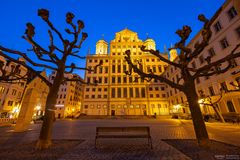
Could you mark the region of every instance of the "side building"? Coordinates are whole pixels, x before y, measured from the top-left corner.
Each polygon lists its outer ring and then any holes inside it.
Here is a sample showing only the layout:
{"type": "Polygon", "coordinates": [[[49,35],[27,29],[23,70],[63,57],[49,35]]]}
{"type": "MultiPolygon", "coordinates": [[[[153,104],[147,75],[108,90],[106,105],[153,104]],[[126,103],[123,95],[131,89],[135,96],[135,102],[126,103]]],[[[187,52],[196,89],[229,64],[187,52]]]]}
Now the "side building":
{"type": "MultiPolygon", "coordinates": [[[[67,81],[61,85],[58,92],[58,96],[57,101],[55,106],[56,108],[55,113],[55,117],[58,118],[72,117],[76,117],[80,114],[80,110],[82,105],[82,96],[83,86],[80,82],[76,81],[67,81]]],[[[74,76],[78,76],[78,78],[80,78],[78,75],[74,74],[65,74],[65,78],[66,77],[69,79],[73,78],[74,76]]],[[[56,74],[55,72],[51,72],[53,73],[49,76],[49,79],[52,83],[54,79],[56,74]]]]}
{"type": "MultiPolygon", "coordinates": [[[[24,114],[27,114],[26,113],[31,117],[36,117],[44,115],[46,98],[48,94],[48,86],[39,78],[34,74],[28,75],[27,74],[28,71],[25,67],[21,66],[18,69],[18,74],[10,77],[8,78],[13,79],[29,76],[25,79],[21,79],[10,82],[0,82],[0,110],[1,118],[18,118],[20,112],[22,108],[28,108],[28,110],[24,109],[24,114]]],[[[12,69],[13,70],[18,66],[16,63],[8,61],[4,58],[0,56],[0,60],[3,65],[5,66],[3,68],[6,72],[10,73],[12,69]]],[[[47,78],[45,69],[44,71],[39,72],[41,75],[47,78]]],[[[24,58],[19,58],[19,61],[21,61],[25,62],[24,58]]]]}
{"type": "MultiPolygon", "coordinates": [[[[20,107],[24,92],[26,88],[26,81],[22,80],[20,80],[18,81],[13,83],[9,82],[0,82],[0,116],[3,118],[9,118],[16,117],[18,112],[19,112],[20,107]]],[[[13,70],[14,70],[17,65],[17,64],[14,63],[6,60],[6,59],[0,56],[0,60],[3,66],[3,69],[8,73],[9,73],[13,70]]],[[[19,76],[23,76],[26,75],[27,71],[28,70],[24,67],[20,66],[18,70],[18,74],[19,76]]],[[[24,62],[24,59],[20,58],[19,60],[24,62]]],[[[11,76],[10,78],[17,78],[12,76],[11,76]]]]}
{"type": "MultiPolygon", "coordinates": [[[[150,70],[161,75],[167,66],[166,63],[161,61],[156,57],[149,53],[143,53],[140,48],[143,44],[149,49],[157,49],[154,40],[149,38],[144,41],[138,38],[137,33],[127,29],[125,29],[115,34],[115,38],[110,43],[110,49],[108,49],[108,43],[104,40],[99,40],[96,45],[96,53],[94,54],[87,55],[86,62],[86,68],[93,69],[101,61],[104,63],[93,72],[85,71],[85,81],[94,83],[94,82],[98,81],[98,86],[88,85],[84,85],[83,107],[81,112],[90,115],[163,115],[168,115],[169,113],[168,102],[166,94],[166,85],[161,82],[152,80],[148,82],[141,80],[138,75],[133,73],[131,76],[127,76],[124,72],[129,70],[127,63],[124,58],[124,54],[126,50],[131,50],[132,57],[135,63],[141,63],[143,71],[151,72],[150,70]]],[[[168,58],[167,52],[162,55],[168,58]]]]}
{"type": "MultiPolygon", "coordinates": [[[[220,14],[211,27],[213,33],[208,46],[203,50],[201,54],[190,63],[190,67],[197,68],[204,66],[207,63],[205,59],[209,56],[211,56],[213,62],[224,57],[231,52],[236,45],[240,43],[240,17],[234,5],[236,1],[232,0],[228,0],[222,5],[220,14]]],[[[221,93],[220,89],[228,90],[232,90],[239,89],[236,85],[240,85],[240,58],[236,58],[238,59],[232,61],[233,67],[226,72],[221,74],[214,75],[210,77],[201,77],[195,81],[198,92],[203,92],[205,96],[211,96],[212,102],[216,102],[220,97],[221,93]],[[235,86],[231,85],[232,82],[235,86]]],[[[222,114],[235,113],[240,113],[240,92],[224,92],[223,96],[219,102],[215,104],[215,105],[222,114]]],[[[183,113],[190,114],[190,112],[186,102],[187,102],[185,95],[177,90],[170,87],[167,87],[167,93],[169,102],[171,110],[174,113],[185,114],[183,113]]],[[[180,76],[180,71],[176,69],[172,66],[168,66],[164,74],[168,78],[173,81],[178,79],[180,76]]],[[[187,47],[194,49],[194,45],[200,41],[201,41],[201,31],[199,31],[188,44],[187,47]]],[[[207,105],[200,105],[203,114],[214,114],[214,111],[212,107],[207,105]]],[[[204,97],[198,99],[200,104],[204,99],[204,97]]],[[[216,71],[220,67],[225,67],[223,66],[215,66],[216,71]]],[[[174,61],[179,61],[176,57],[174,61]]],[[[239,48],[237,51],[240,52],[239,48]]]]}

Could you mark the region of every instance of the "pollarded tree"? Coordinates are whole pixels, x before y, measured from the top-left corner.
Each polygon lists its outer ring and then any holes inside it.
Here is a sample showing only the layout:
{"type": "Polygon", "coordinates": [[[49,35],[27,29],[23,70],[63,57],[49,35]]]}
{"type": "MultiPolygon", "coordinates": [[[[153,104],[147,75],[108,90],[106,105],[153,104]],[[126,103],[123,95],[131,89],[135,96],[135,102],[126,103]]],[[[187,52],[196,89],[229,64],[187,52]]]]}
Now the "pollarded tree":
{"type": "Polygon", "coordinates": [[[178,57],[178,61],[171,61],[163,57],[158,50],[149,50],[142,46],[141,51],[148,52],[154,55],[162,61],[167,63],[169,65],[175,67],[180,71],[181,78],[176,81],[172,81],[163,75],[157,75],[152,72],[147,73],[143,71],[140,63],[134,63],[131,58],[131,53],[129,49],[124,53],[126,54],[125,59],[129,65],[130,70],[125,73],[131,76],[132,71],[138,74],[140,78],[145,79],[149,81],[153,79],[158,80],[164,82],[171,87],[177,89],[185,94],[188,102],[191,113],[196,137],[198,142],[200,146],[207,146],[209,142],[208,132],[207,132],[198,101],[199,98],[196,90],[196,86],[194,82],[197,78],[206,76],[210,76],[223,73],[227,71],[231,68],[233,63],[231,63],[234,58],[240,57],[240,53],[238,49],[240,46],[240,44],[236,45],[229,54],[220,59],[213,61],[210,56],[206,58],[207,64],[203,66],[198,68],[194,68],[190,67],[190,63],[193,59],[197,58],[208,45],[211,37],[212,36],[212,32],[210,28],[215,19],[217,18],[221,11],[220,8],[217,13],[209,20],[203,15],[199,15],[198,19],[205,24],[201,31],[202,41],[197,43],[192,50],[186,46],[186,40],[188,39],[192,29],[188,26],[183,26],[182,30],[177,30],[176,33],[180,37],[180,41],[175,44],[174,48],[180,50],[180,53],[178,57]],[[216,71],[216,66],[218,68],[216,71]]]}
{"type": "Polygon", "coordinates": [[[25,34],[22,38],[31,44],[32,49],[28,49],[28,53],[10,49],[0,45],[0,55],[13,62],[26,67],[29,71],[33,72],[39,76],[49,87],[49,93],[47,97],[46,104],[45,114],[39,138],[36,148],[40,149],[44,148],[48,148],[51,144],[52,129],[53,125],[55,107],[57,96],[58,91],[61,84],[67,81],[79,81],[82,83],[86,83],[76,76],[70,79],[64,77],[64,74],[73,73],[74,70],[84,70],[93,71],[103,62],[101,62],[92,69],[77,67],[73,62],[71,65],[67,65],[67,62],[71,60],[71,58],[84,59],[84,56],[79,55],[79,50],[83,42],[87,38],[88,34],[82,31],[84,25],[83,21],[79,20],[75,24],[73,21],[75,15],[69,12],[66,15],[66,23],[70,25],[71,29],[68,28],[64,30],[67,34],[73,36],[72,40],[65,39],[58,29],[55,27],[49,19],[49,11],[45,9],[39,9],[38,14],[42,19],[47,24],[50,29],[48,31],[50,42],[48,48],[44,48],[44,47],[34,40],[35,31],[35,27],[30,23],[26,24],[26,29],[25,34]],[[49,69],[55,71],[56,75],[52,84],[47,79],[40,75],[34,67],[40,67],[49,69]],[[13,58],[15,54],[25,59],[27,63],[25,63],[13,58]],[[55,45],[54,36],[57,36],[61,43],[62,47],[55,45]],[[33,61],[29,55],[33,53],[37,58],[37,62],[33,61]]]}

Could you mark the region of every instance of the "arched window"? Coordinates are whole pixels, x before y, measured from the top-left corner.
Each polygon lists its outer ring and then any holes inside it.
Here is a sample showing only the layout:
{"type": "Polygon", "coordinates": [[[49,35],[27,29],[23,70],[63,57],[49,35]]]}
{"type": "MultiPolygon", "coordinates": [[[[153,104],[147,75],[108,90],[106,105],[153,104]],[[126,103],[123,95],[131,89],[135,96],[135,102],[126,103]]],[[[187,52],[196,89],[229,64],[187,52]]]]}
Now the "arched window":
{"type": "Polygon", "coordinates": [[[236,112],[233,104],[232,101],[227,101],[227,105],[229,112],[236,112]]]}

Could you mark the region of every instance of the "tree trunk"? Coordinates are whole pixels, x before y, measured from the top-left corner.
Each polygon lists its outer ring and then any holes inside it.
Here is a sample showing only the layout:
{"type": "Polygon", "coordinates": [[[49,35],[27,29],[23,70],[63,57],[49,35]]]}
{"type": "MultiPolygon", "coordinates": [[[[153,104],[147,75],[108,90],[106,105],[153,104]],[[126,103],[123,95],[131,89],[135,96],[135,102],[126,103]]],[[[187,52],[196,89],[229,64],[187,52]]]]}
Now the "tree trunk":
{"type": "Polygon", "coordinates": [[[185,91],[184,92],[187,98],[189,105],[193,122],[193,124],[195,132],[196,137],[199,145],[205,147],[207,147],[209,143],[209,139],[208,134],[202,114],[200,109],[200,105],[198,103],[198,97],[195,86],[194,81],[189,81],[191,82],[186,83],[185,87],[185,91]]]}
{"type": "Polygon", "coordinates": [[[216,114],[222,123],[225,123],[225,121],[222,115],[219,110],[216,106],[212,105],[213,108],[216,114]]]}
{"type": "Polygon", "coordinates": [[[38,149],[42,149],[47,148],[51,146],[52,132],[53,123],[55,116],[55,106],[57,98],[58,91],[62,81],[64,77],[63,71],[58,71],[56,74],[56,76],[52,85],[50,88],[49,95],[48,93],[46,104],[45,113],[43,122],[38,141],[36,147],[38,149]]]}

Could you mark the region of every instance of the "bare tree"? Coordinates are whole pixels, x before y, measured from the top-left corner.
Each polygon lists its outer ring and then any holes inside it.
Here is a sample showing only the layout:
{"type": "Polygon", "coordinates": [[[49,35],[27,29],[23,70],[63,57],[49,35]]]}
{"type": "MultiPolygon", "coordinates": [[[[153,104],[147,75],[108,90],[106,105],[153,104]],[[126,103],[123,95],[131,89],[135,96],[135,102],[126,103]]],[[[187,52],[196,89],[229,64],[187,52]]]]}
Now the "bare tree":
{"type": "Polygon", "coordinates": [[[221,87],[220,91],[220,95],[218,99],[214,101],[213,101],[211,96],[207,95],[204,94],[203,91],[200,91],[199,94],[199,98],[203,99],[202,100],[199,104],[204,106],[208,106],[212,107],[218,119],[223,123],[225,123],[225,121],[217,106],[218,103],[222,100],[223,96],[223,93],[224,91],[221,87]]]}
{"type": "Polygon", "coordinates": [[[225,122],[224,118],[219,109],[217,106],[217,104],[221,101],[225,94],[225,93],[234,92],[240,92],[240,85],[237,83],[231,82],[230,85],[231,85],[236,89],[231,89],[225,88],[227,89],[220,88],[220,94],[217,96],[220,96],[216,99],[214,101],[210,95],[205,95],[203,91],[199,91],[199,99],[200,97],[202,101],[198,104],[205,106],[209,106],[212,107],[218,119],[223,123],[225,123],[225,122]]]}
{"type": "Polygon", "coordinates": [[[74,14],[69,12],[66,15],[66,23],[70,25],[71,29],[67,28],[65,32],[74,38],[71,40],[65,39],[62,34],[52,23],[49,19],[49,11],[45,9],[39,9],[38,14],[42,19],[49,27],[48,33],[49,37],[49,44],[48,48],[44,48],[44,47],[34,40],[35,31],[35,27],[30,23],[26,23],[26,28],[25,35],[21,37],[26,40],[29,44],[30,43],[32,48],[27,50],[29,53],[19,51],[10,49],[0,45],[0,55],[11,61],[16,63],[25,67],[30,71],[38,75],[49,87],[49,93],[47,97],[46,104],[45,114],[38,142],[37,143],[36,148],[40,149],[47,148],[51,145],[53,121],[55,116],[54,114],[57,95],[59,88],[61,84],[67,81],[78,81],[82,83],[86,83],[81,79],[76,77],[70,78],[65,78],[63,74],[69,73],[73,73],[74,70],[84,70],[93,71],[103,63],[101,62],[92,69],[77,67],[73,62],[71,65],[67,65],[67,61],[71,60],[71,58],[84,59],[84,56],[79,55],[79,50],[81,46],[84,41],[89,35],[81,30],[85,27],[83,21],[79,20],[75,23],[73,22],[74,14]],[[52,70],[56,72],[56,76],[52,84],[44,77],[39,74],[35,68],[36,67],[40,67],[52,70]],[[23,57],[28,63],[24,63],[19,61],[13,58],[13,55],[17,55],[23,57]],[[55,45],[54,36],[57,36],[61,43],[62,47],[55,45]],[[30,58],[29,54],[35,54],[39,62],[36,62],[30,58]]]}
{"type": "Polygon", "coordinates": [[[198,95],[196,90],[196,86],[194,82],[197,78],[207,76],[211,76],[216,74],[220,74],[225,72],[232,67],[231,61],[236,58],[240,56],[240,52],[237,52],[237,50],[240,46],[240,44],[236,45],[232,51],[229,54],[218,60],[214,61],[211,60],[211,56],[206,58],[207,64],[201,67],[197,68],[193,68],[189,65],[192,60],[198,57],[202,52],[208,45],[212,34],[210,27],[214,21],[218,16],[222,10],[221,7],[214,16],[209,20],[203,15],[199,15],[198,19],[205,24],[201,31],[202,41],[194,45],[193,49],[187,47],[186,42],[191,32],[191,28],[189,26],[185,26],[181,29],[176,31],[176,34],[180,37],[180,41],[175,44],[174,48],[180,50],[180,53],[178,57],[178,61],[171,61],[163,57],[158,50],[149,50],[142,46],[141,49],[142,51],[151,53],[164,62],[180,71],[181,77],[177,81],[173,81],[169,79],[163,75],[157,75],[152,72],[147,73],[143,71],[140,63],[134,63],[131,58],[131,53],[129,49],[124,53],[126,54],[125,59],[129,65],[129,71],[126,71],[126,74],[131,75],[133,71],[138,74],[141,78],[150,81],[153,79],[158,80],[164,82],[171,87],[177,89],[185,94],[188,102],[192,117],[195,133],[199,146],[208,146],[209,142],[208,132],[207,132],[206,128],[198,102],[198,95]],[[216,70],[214,67],[223,65],[216,70]]]}

